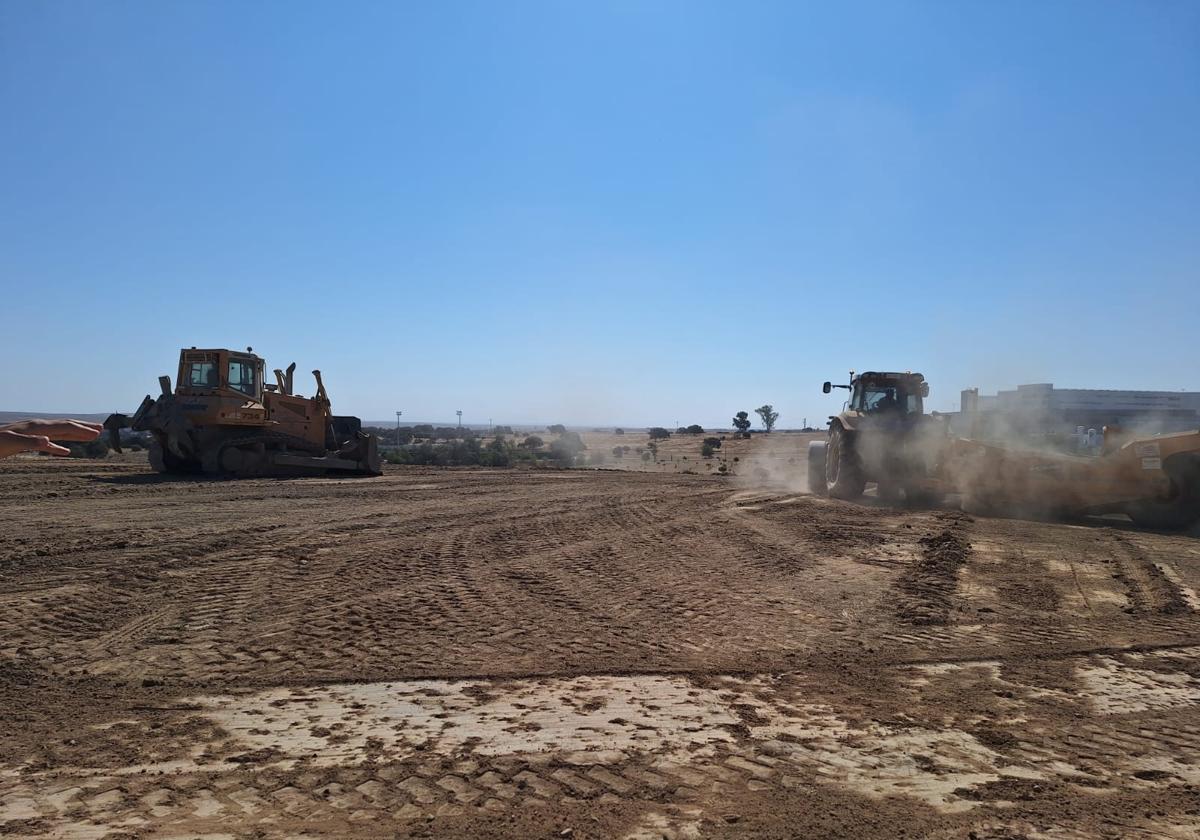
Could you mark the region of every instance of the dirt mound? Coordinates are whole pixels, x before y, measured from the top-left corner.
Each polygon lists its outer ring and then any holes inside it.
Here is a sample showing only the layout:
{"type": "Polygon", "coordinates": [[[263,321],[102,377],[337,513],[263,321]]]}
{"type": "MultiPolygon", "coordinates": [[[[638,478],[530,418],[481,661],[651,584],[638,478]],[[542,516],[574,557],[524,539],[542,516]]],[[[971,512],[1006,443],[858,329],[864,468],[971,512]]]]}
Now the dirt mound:
{"type": "Polygon", "coordinates": [[[900,588],[908,597],[901,600],[897,615],[903,621],[916,625],[935,625],[947,623],[954,605],[953,600],[959,569],[969,561],[972,547],[964,534],[964,528],[969,519],[941,517],[946,524],[940,531],[919,538],[920,555],[900,579],[900,588]]]}

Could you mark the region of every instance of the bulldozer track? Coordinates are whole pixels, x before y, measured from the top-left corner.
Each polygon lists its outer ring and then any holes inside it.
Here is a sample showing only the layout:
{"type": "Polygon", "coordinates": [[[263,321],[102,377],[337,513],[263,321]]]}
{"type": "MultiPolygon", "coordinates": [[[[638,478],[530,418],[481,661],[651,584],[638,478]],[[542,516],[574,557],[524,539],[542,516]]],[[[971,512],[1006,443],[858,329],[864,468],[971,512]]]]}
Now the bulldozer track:
{"type": "MultiPolygon", "coordinates": [[[[206,474],[219,474],[227,471],[222,467],[222,457],[227,450],[240,448],[250,445],[264,444],[270,446],[277,446],[283,449],[293,449],[316,456],[324,454],[324,447],[316,445],[302,438],[274,432],[261,432],[223,441],[211,451],[204,453],[201,459],[203,470],[206,474]]],[[[259,470],[250,470],[244,475],[253,476],[258,474],[259,470]]]]}
{"type": "Polygon", "coordinates": [[[32,501],[27,470],[0,468],[0,700],[21,722],[2,737],[0,828],[20,836],[137,831],[149,834],[410,834],[431,826],[447,836],[547,835],[574,826],[578,836],[771,833],[758,815],[785,814],[792,830],[882,838],[896,823],[933,836],[1091,829],[1159,837],[1185,831],[1200,778],[1200,624],[1191,593],[1200,583],[1200,552],[1193,537],[859,505],[784,492],[748,492],[714,478],[593,472],[393,471],[374,482],[145,480],[136,472],[52,464],[45,483],[61,495],[52,507],[32,501]]]}

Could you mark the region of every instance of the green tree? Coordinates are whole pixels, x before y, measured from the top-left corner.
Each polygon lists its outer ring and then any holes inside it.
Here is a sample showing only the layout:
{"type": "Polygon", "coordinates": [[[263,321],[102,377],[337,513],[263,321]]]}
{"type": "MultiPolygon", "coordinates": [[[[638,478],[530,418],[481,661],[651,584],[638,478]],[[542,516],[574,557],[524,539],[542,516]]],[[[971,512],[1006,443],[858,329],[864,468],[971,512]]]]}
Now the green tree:
{"type": "Polygon", "coordinates": [[[671,432],[667,429],[663,427],[653,427],[648,430],[649,437],[652,441],[669,438],[671,436],[671,432]]]}
{"type": "Polygon", "coordinates": [[[760,418],[761,423],[767,433],[771,432],[779,417],[779,413],[773,409],[773,405],[766,404],[754,410],[760,418]]]}
{"type": "Polygon", "coordinates": [[[734,428],[740,433],[744,435],[749,431],[751,424],[748,416],[748,412],[744,411],[739,411],[734,417],[732,421],[734,428]]]}
{"type": "Polygon", "coordinates": [[[512,459],[510,444],[502,437],[495,437],[481,453],[480,463],[486,466],[501,467],[510,466],[512,459]]]}

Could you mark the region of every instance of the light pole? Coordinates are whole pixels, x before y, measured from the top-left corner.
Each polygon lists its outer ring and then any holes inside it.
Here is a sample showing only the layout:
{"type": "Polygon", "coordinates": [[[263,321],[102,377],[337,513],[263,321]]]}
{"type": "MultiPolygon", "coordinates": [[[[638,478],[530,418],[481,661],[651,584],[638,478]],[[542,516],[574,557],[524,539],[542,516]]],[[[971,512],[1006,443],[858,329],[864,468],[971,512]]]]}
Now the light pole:
{"type": "Polygon", "coordinates": [[[400,433],[400,419],[403,411],[398,410],[395,412],[396,416],[396,444],[398,449],[401,445],[400,440],[401,440],[400,433]]]}
{"type": "Polygon", "coordinates": [[[461,420],[462,414],[462,410],[456,410],[456,414],[458,418],[458,427],[461,431],[462,422],[461,420]]]}

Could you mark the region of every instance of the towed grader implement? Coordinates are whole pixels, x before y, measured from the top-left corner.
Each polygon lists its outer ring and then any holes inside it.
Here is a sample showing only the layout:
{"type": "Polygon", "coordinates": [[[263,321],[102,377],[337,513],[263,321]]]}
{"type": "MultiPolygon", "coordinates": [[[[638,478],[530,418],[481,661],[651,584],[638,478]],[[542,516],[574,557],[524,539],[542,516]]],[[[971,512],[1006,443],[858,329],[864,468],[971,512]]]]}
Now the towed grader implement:
{"type": "Polygon", "coordinates": [[[161,473],[249,476],[280,476],[330,473],[380,475],[381,467],[377,438],[361,431],[361,421],[356,417],[334,415],[319,370],[313,370],[317,395],[307,398],[293,393],[294,362],[286,371],[274,370],[275,384],[264,384],[264,360],[251,352],[192,348],[181,351],[175,390],[168,376],[159,377],[161,396],[145,398],[133,417],[115,413],[105,421],[114,449],[121,451],[119,435],[122,427],[151,433],[150,464],[161,473]]]}
{"type": "Polygon", "coordinates": [[[1120,439],[1120,433],[1111,429],[1106,435],[1106,447],[1099,455],[1075,455],[1014,449],[991,443],[958,438],[948,440],[941,456],[937,478],[947,490],[961,494],[966,510],[982,513],[1011,511],[1020,514],[1071,516],[1124,513],[1140,526],[1168,530],[1186,529],[1200,521],[1200,431],[1120,439]]]}
{"type": "Polygon", "coordinates": [[[923,398],[928,396],[928,384],[920,373],[866,372],[852,377],[849,385],[824,384],[824,393],[843,387],[851,392],[844,411],[830,418],[828,439],[809,444],[808,477],[811,492],[848,500],[861,496],[869,482],[876,482],[879,497],[921,503],[958,493],[966,510],[982,513],[1007,512],[1025,515],[1073,516],[1124,513],[1140,526],[1163,529],[1186,529],[1200,522],[1200,430],[1138,437],[1115,428],[1105,428],[1104,445],[1099,455],[1069,454],[952,436],[946,417],[923,414],[923,398]]]}

